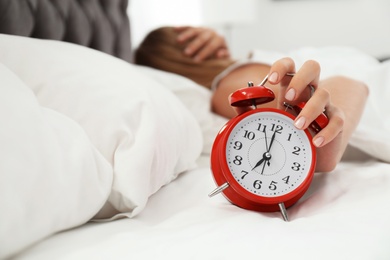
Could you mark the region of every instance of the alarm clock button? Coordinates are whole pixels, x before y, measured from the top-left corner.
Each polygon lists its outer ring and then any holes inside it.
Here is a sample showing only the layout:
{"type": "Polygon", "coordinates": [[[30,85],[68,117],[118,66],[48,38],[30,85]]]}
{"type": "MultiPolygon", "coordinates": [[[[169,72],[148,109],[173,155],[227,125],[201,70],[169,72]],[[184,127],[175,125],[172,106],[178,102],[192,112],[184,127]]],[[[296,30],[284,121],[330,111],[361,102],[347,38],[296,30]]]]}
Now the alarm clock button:
{"type": "Polygon", "coordinates": [[[252,87],[248,87],[242,88],[232,93],[233,94],[229,97],[229,101],[232,106],[239,107],[245,107],[254,105],[258,105],[262,104],[267,103],[275,99],[275,95],[272,90],[266,87],[262,86],[254,86],[252,87]]]}

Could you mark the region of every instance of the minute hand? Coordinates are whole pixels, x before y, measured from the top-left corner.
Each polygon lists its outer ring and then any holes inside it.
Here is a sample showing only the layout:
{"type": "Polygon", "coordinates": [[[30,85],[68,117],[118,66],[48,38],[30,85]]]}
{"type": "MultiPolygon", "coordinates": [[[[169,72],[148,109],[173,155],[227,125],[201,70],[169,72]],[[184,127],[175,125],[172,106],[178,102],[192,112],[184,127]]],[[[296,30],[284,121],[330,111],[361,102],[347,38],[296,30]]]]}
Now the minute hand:
{"type": "Polygon", "coordinates": [[[276,132],[275,130],[272,136],[270,144],[267,152],[270,152],[271,148],[275,138],[276,132]]]}

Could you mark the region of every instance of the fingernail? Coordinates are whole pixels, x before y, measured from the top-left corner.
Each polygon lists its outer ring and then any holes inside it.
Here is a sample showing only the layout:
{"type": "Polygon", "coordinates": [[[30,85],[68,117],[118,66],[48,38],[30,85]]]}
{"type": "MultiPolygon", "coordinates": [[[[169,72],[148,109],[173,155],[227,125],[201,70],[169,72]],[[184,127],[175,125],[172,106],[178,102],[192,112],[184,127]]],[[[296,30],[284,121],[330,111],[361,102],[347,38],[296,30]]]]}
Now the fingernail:
{"type": "Polygon", "coordinates": [[[324,137],[317,137],[314,141],[313,139],[313,143],[316,147],[320,147],[323,143],[324,141],[324,137]]]}
{"type": "Polygon", "coordinates": [[[275,83],[278,79],[278,73],[277,72],[273,72],[268,78],[269,81],[273,83],[275,83]]]}
{"type": "Polygon", "coordinates": [[[295,95],[295,91],[292,87],[291,89],[289,89],[285,95],[285,98],[290,101],[292,101],[294,99],[295,95]]]}
{"type": "Polygon", "coordinates": [[[297,127],[298,129],[302,129],[305,124],[306,120],[304,117],[300,117],[294,124],[296,128],[297,127]]]}

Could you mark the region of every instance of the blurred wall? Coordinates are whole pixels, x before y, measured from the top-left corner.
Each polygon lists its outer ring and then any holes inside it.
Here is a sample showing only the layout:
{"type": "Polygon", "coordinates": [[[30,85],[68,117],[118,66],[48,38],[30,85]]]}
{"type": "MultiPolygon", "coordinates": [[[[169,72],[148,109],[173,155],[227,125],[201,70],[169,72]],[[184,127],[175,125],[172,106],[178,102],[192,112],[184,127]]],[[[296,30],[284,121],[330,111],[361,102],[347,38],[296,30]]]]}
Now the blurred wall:
{"type": "Polygon", "coordinates": [[[245,55],[248,49],[255,47],[260,48],[284,51],[305,46],[311,46],[318,47],[330,45],[343,45],[355,47],[377,57],[390,57],[390,0],[296,0],[274,1],[260,0],[262,6],[258,8],[258,19],[256,23],[248,25],[236,25],[232,33],[232,46],[235,55],[240,56],[245,55]]]}
{"type": "Polygon", "coordinates": [[[226,35],[234,57],[245,57],[251,49],[265,49],[281,51],[286,51],[306,46],[318,47],[332,45],[339,45],[356,47],[378,58],[390,57],[390,0],[131,0],[131,8],[133,23],[139,29],[133,29],[138,41],[150,28],[168,24],[176,24],[204,25],[212,27],[226,35]],[[246,15],[248,19],[244,19],[246,15]]]}
{"type": "Polygon", "coordinates": [[[136,47],[148,32],[153,29],[161,26],[170,25],[202,25],[201,3],[200,0],[129,0],[129,6],[128,13],[131,19],[132,41],[132,46],[136,47]]]}

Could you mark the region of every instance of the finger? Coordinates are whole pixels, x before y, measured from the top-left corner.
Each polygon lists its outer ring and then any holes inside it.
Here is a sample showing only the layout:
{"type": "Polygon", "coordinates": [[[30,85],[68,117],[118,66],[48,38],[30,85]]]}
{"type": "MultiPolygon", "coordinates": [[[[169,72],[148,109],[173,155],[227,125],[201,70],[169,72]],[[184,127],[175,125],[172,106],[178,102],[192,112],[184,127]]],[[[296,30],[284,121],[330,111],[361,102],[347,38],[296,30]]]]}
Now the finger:
{"type": "Polygon", "coordinates": [[[277,108],[282,109],[283,109],[283,104],[285,101],[285,97],[286,89],[289,84],[291,77],[289,76],[285,76],[289,73],[294,73],[295,71],[295,64],[294,62],[291,58],[287,57],[279,60],[274,63],[271,67],[269,75],[268,80],[269,83],[274,85],[280,83],[280,88],[278,88],[277,99],[277,108]]]}
{"type": "Polygon", "coordinates": [[[294,125],[299,129],[305,129],[311,125],[314,120],[326,109],[328,109],[332,107],[331,103],[330,102],[330,95],[328,91],[321,88],[314,93],[314,94],[306,103],[299,114],[295,120],[294,125]]]}
{"type": "Polygon", "coordinates": [[[180,43],[184,43],[192,39],[198,35],[199,33],[199,28],[189,27],[177,27],[177,29],[176,29],[178,32],[177,41],[180,43]]]}
{"type": "Polygon", "coordinates": [[[321,130],[313,139],[313,144],[317,147],[321,147],[327,144],[336,138],[342,130],[343,128],[345,117],[342,111],[336,107],[332,105],[329,91],[319,88],[314,94],[313,96],[306,104],[295,120],[294,125],[299,129],[305,129],[310,126],[315,119],[325,110],[329,121],[326,127],[321,130]]]}
{"type": "MultiPolygon", "coordinates": [[[[212,38],[212,34],[214,34],[210,31],[203,31],[197,33],[196,37],[193,38],[188,44],[185,49],[185,54],[189,56],[199,55],[199,52],[206,47],[208,47],[209,43],[212,38]]],[[[201,59],[204,56],[200,56],[201,59]]]]}
{"type": "Polygon", "coordinates": [[[228,49],[229,48],[223,47],[219,49],[216,54],[216,58],[228,58],[230,57],[230,53],[228,49]]]}
{"type": "Polygon", "coordinates": [[[291,80],[286,90],[285,97],[286,101],[294,101],[300,97],[303,92],[307,89],[309,85],[317,89],[319,80],[320,70],[320,66],[318,62],[312,60],[308,60],[303,65],[291,80]]]}
{"type": "Polygon", "coordinates": [[[345,120],[345,116],[343,112],[339,109],[335,107],[330,106],[327,112],[329,120],[329,121],[328,125],[324,128],[317,134],[314,136],[313,140],[313,144],[317,147],[322,147],[328,144],[336,138],[338,137],[341,132],[342,132],[345,120]]]}
{"type": "Polygon", "coordinates": [[[174,31],[178,33],[179,33],[187,29],[191,28],[193,27],[187,26],[176,26],[172,28],[174,29],[174,31]]]}
{"type": "Polygon", "coordinates": [[[196,54],[195,59],[197,61],[201,61],[216,55],[218,51],[221,47],[226,47],[225,43],[223,39],[217,35],[211,37],[205,41],[196,54]]]}
{"type": "Polygon", "coordinates": [[[295,71],[295,65],[294,61],[291,58],[287,57],[279,60],[274,63],[271,67],[269,75],[268,80],[271,84],[278,84],[287,73],[294,73],[295,71]]]}

